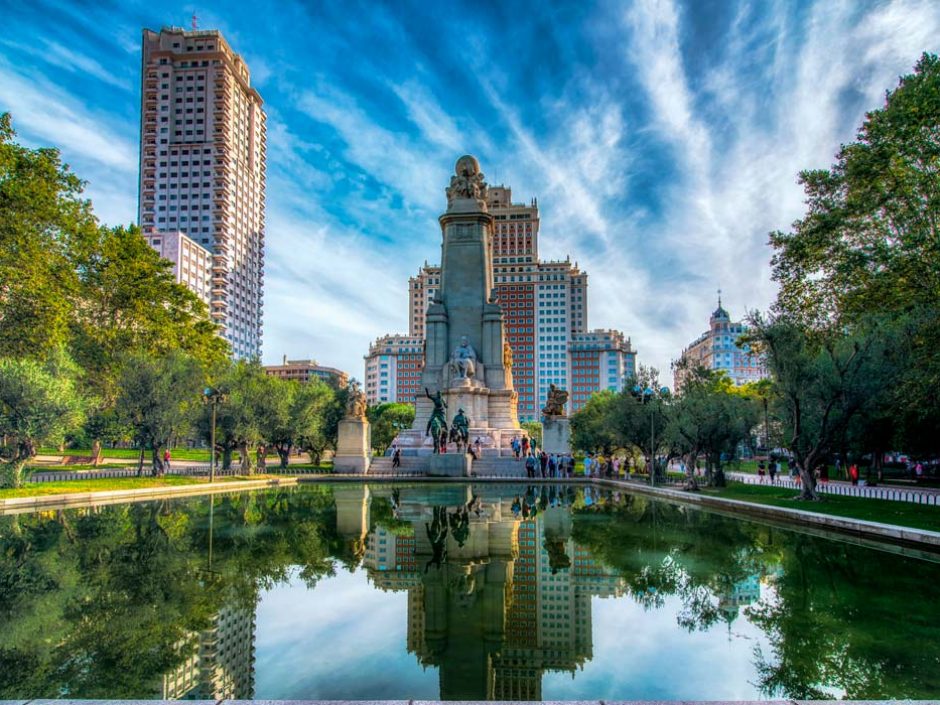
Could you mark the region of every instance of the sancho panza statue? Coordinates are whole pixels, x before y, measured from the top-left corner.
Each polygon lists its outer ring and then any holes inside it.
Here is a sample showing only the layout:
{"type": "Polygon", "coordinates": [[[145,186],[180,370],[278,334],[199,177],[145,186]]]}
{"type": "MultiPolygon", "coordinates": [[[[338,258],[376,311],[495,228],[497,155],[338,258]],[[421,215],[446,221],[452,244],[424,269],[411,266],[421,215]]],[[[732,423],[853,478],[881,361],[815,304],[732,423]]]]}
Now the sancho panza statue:
{"type": "Polygon", "coordinates": [[[452,374],[456,377],[463,379],[473,377],[475,373],[477,354],[466,336],[462,336],[460,344],[454,351],[451,357],[450,365],[452,374]]]}
{"type": "Polygon", "coordinates": [[[561,417],[565,415],[564,406],[569,396],[567,391],[557,388],[555,384],[550,383],[545,406],[542,410],[542,414],[546,417],[561,417]]]}

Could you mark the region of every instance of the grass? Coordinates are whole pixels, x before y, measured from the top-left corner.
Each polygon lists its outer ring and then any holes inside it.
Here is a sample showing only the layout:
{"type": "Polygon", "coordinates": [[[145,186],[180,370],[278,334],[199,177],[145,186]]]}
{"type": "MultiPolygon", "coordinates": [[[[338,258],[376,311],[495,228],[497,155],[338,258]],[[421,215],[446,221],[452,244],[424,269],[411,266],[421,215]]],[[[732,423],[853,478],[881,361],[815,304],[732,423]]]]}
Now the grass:
{"type": "MultiPolygon", "coordinates": [[[[171,475],[159,477],[104,478],[100,479],[76,480],[57,482],[27,483],[22,488],[10,489],[0,489],[0,499],[104,491],[123,490],[203,484],[208,484],[205,478],[171,475]]],[[[265,479],[272,476],[259,474],[252,476],[225,476],[217,478],[217,482],[228,482],[240,480],[248,480],[265,479]]]]}
{"type": "Polygon", "coordinates": [[[731,482],[726,488],[715,488],[703,490],[707,494],[755,503],[802,510],[822,514],[935,531],[940,531],[940,507],[929,506],[897,501],[829,495],[822,495],[822,501],[814,502],[796,500],[797,491],[780,487],[765,486],[731,482]]]}
{"type": "MultiPolygon", "coordinates": [[[[209,462],[209,449],[176,448],[171,450],[172,460],[183,460],[209,462]]],[[[102,448],[102,456],[106,458],[130,460],[138,460],[140,451],[137,449],[130,449],[124,448],[118,449],[102,448]]],[[[67,449],[60,451],[53,446],[39,449],[39,455],[68,456],[74,456],[91,457],[91,449],[67,449]]],[[[145,459],[149,460],[151,453],[148,449],[145,453],[145,459]]],[[[233,456],[238,457],[237,451],[233,456]]]]}
{"type": "Polygon", "coordinates": [[[131,467],[126,464],[114,463],[103,463],[97,466],[86,464],[72,464],[68,465],[50,464],[37,464],[27,466],[31,471],[38,472],[64,472],[94,470],[125,469],[131,467]]]}

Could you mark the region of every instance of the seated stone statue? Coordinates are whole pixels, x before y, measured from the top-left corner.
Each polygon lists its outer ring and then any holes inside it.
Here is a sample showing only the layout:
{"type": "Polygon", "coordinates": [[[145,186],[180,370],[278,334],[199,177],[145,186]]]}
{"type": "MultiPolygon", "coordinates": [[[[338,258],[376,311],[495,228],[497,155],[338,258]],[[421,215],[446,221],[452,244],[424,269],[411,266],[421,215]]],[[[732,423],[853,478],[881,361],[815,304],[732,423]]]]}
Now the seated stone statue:
{"type": "Polygon", "coordinates": [[[560,416],[565,416],[564,407],[569,395],[567,391],[557,388],[555,384],[550,384],[545,406],[542,410],[542,414],[547,417],[560,416]]]}
{"type": "Polygon", "coordinates": [[[475,350],[469,342],[467,336],[462,336],[460,345],[454,351],[451,357],[450,365],[451,373],[456,377],[462,379],[473,377],[475,372],[477,356],[475,350]]]}

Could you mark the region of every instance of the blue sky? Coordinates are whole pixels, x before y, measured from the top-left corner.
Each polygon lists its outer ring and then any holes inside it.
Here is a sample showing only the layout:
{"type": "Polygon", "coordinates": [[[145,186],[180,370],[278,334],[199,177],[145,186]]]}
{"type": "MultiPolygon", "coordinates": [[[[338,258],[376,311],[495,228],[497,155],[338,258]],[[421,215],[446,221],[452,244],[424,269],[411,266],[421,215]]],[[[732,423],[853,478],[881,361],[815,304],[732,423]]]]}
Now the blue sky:
{"type": "Polygon", "coordinates": [[[462,2],[451,3],[305,2],[62,2],[1,0],[4,30],[0,39],[0,110],[12,111],[21,142],[57,146],[87,185],[100,219],[111,224],[135,221],[141,29],[188,24],[195,10],[201,28],[217,28],[246,60],[269,115],[264,359],[312,357],[360,376],[369,341],[386,332],[407,332],[407,280],[425,260],[438,262],[444,188],[457,155],[477,154],[490,182],[511,184],[515,200],[540,199],[542,258],[573,258],[590,274],[589,326],[619,328],[632,337],[642,363],[656,365],[667,382],[669,362],[705,328],[719,287],[733,317],[772,301],[767,232],[788,226],[803,211],[797,171],[830,164],[834,153],[924,50],[940,50],[940,4],[929,0],[788,2],[728,0],[643,0],[632,3],[462,2]]]}

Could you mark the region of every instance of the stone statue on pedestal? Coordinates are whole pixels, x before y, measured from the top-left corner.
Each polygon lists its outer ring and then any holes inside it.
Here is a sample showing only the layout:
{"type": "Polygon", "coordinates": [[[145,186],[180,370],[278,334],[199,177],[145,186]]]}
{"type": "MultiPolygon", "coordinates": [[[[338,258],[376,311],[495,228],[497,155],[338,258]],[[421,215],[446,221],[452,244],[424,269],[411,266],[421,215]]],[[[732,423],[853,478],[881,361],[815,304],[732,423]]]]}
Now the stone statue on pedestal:
{"type": "Polygon", "coordinates": [[[478,162],[475,158],[469,155],[465,155],[458,160],[455,169],[455,175],[451,177],[450,185],[446,190],[448,205],[452,204],[455,199],[485,200],[488,188],[478,162]]]}
{"type": "Polygon", "coordinates": [[[425,388],[426,396],[434,403],[434,408],[428,421],[426,429],[425,435],[431,435],[434,440],[435,449],[437,449],[441,431],[447,431],[446,412],[447,404],[439,390],[432,396],[427,388],[425,388]]]}
{"type": "Polygon", "coordinates": [[[465,448],[469,443],[469,430],[470,422],[469,418],[465,415],[464,410],[460,407],[452,422],[452,433],[453,439],[458,443],[458,449],[462,444],[465,448]]]}
{"type": "Polygon", "coordinates": [[[467,336],[462,336],[460,345],[452,352],[450,364],[452,374],[457,378],[462,379],[467,379],[473,377],[475,373],[475,365],[477,358],[476,352],[468,340],[467,336]]]}
{"type": "Polygon", "coordinates": [[[567,391],[557,388],[555,384],[550,384],[545,406],[542,410],[542,414],[547,417],[561,417],[565,416],[564,406],[569,396],[567,391]]]}
{"type": "Polygon", "coordinates": [[[348,393],[346,409],[346,418],[364,419],[366,415],[367,403],[366,397],[358,381],[353,380],[348,387],[348,393]]]}

